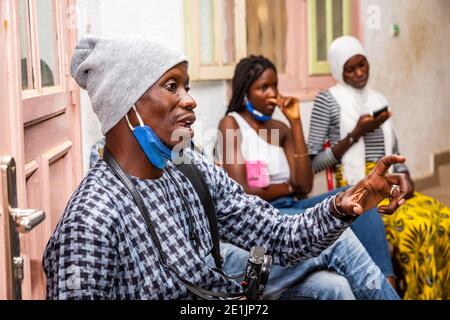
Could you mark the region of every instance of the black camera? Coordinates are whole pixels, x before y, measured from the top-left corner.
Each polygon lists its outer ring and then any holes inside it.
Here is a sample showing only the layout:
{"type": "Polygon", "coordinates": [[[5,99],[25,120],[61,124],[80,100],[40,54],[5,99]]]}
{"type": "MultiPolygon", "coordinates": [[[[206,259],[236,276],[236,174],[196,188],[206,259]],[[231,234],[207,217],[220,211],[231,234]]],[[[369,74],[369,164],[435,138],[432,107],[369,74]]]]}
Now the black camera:
{"type": "Polygon", "coordinates": [[[244,289],[245,297],[249,300],[257,300],[261,299],[268,281],[272,263],[272,258],[270,255],[266,255],[266,250],[261,247],[253,247],[250,252],[250,253],[243,280],[242,285],[244,289]]]}

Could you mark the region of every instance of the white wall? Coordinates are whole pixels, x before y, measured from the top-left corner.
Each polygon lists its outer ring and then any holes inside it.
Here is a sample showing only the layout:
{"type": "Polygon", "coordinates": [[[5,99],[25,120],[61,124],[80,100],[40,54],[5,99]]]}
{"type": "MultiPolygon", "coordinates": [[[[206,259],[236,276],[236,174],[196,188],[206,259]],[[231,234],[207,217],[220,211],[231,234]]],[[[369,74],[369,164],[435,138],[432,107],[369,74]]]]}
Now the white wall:
{"type": "Polygon", "coordinates": [[[371,86],[385,94],[394,113],[394,122],[402,153],[408,158],[408,165],[414,177],[422,177],[430,175],[432,171],[430,158],[432,154],[450,150],[450,0],[362,0],[362,9],[365,16],[367,8],[379,10],[381,20],[380,29],[366,23],[372,20],[365,20],[364,38],[371,66],[371,86]],[[400,25],[400,33],[398,37],[391,37],[390,28],[394,22],[400,25]]]}
{"type": "Polygon", "coordinates": [[[197,118],[197,120],[194,126],[195,135],[194,140],[198,146],[204,148],[208,155],[212,156],[212,152],[217,132],[219,122],[224,116],[226,112],[228,99],[227,92],[227,86],[225,81],[202,81],[200,82],[192,82],[190,95],[191,94],[197,102],[197,108],[195,111],[197,118]]]}
{"type": "MultiPolygon", "coordinates": [[[[450,0],[433,0],[429,1],[417,0],[361,0],[364,22],[373,20],[367,20],[366,9],[375,4],[380,13],[380,28],[375,29],[364,26],[364,36],[372,71],[371,86],[386,94],[395,115],[395,123],[402,153],[408,157],[408,164],[414,177],[422,177],[431,174],[431,163],[430,158],[432,154],[450,149],[450,22],[450,0]],[[401,29],[399,37],[393,38],[390,34],[390,25],[395,22],[399,24],[401,29]]],[[[158,36],[184,51],[184,15],[183,0],[78,0],[79,36],[90,33],[102,36],[158,36]]],[[[219,121],[225,113],[227,102],[227,87],[225,81],[193,82],[191,93],[198,103],[197,113],[198,121],[195,127],[197,143],[204,145],[210,141],[219,121]]],[[[85,168],[87,168],[89,148],[101,135],[96,117],[91,111],[88,96],[82,93],[82,119],[85,168]]],[[[305,134],[309,132],[309,117],[312,107],[312,102],[304,102],[301,107],[305,134]]],[[[325,179],[323,175],[316,178],[314,194],[325,190],[325,179]]]]}

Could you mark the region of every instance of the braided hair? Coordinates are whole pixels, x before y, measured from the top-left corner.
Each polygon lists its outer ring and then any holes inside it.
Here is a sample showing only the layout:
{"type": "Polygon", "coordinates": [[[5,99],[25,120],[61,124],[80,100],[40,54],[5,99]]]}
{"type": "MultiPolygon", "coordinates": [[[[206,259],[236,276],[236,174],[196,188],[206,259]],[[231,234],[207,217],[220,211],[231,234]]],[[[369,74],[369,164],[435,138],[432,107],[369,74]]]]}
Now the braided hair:
{"type": "Polygon", "coordinates": [[[232,82],[232,95],[226,114],[233,112],[239,112],[243,110],[244,106],[244,98],[252,84],[268,69],[273,69],[277,73],[275,65],[265,57],[261,56],[250,55],[250,56],[241,60],[236,67],[232,82]]]}

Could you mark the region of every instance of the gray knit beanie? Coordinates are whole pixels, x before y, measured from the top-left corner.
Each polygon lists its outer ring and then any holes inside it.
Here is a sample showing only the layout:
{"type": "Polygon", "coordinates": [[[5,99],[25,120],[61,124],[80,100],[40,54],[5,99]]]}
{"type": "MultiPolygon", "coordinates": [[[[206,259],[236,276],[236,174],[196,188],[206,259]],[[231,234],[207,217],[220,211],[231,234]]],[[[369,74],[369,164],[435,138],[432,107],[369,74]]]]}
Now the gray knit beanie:
{"type": "Polygon", "coordinates": [[[188,62],[187,57],[158,40],[130,39],[103,39],[91,37],[80,39],[74,51],[71,66],[71,74],[81,88],[87,90],[93,106],[93,110],[97,114],[102,126],[102,133],[105,134],[117,124],[128,112],[144,93],[166,72],[181,62],[188,62]]]}

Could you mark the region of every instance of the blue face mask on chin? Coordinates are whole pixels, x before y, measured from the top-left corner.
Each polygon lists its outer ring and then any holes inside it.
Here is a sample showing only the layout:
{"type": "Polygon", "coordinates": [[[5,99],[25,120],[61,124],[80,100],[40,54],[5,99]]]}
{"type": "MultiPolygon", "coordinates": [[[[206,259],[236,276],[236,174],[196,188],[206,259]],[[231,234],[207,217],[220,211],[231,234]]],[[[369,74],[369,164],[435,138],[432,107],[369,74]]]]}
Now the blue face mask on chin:
{"type": "Polygon", "coordinates": [[[265,115],[262,113],[254,109],[253,105],[247,100],[249,99],[245,99],[246,101],[246,108],[252,115],[256,120],[262,122],[266,122],[272,119],[272,117],[270,116],[265,115]]]}
{"type": "Polygon", "coordinates": [[[133,135],[139,144],[141,148],[150,162],[152,164],[159,169],[162,170],[164,169],[168,160],[172,159],[172,151],[162,143],[158,136],[154,132],[150,127],[144,124],[142,119],[138,113],[135,107],[133,106],[135,112],[140,123],[140,126],[133,128],[127,116],[126,117],[129,126],[132,131],[133,135]]]}

